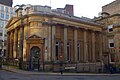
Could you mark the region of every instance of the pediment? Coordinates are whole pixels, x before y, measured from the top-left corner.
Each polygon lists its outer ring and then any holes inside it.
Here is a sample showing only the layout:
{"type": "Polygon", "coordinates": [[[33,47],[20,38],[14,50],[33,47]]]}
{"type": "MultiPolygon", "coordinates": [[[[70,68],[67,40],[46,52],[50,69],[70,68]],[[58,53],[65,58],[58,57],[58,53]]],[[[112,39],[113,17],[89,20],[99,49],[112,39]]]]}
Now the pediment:
{"type": "Polygon", "coordinates": [[[35,34],[34,34],[30,36],[29,35],[29,39],[37,39],[35,38],[43,39],[41,37],[35,34]]]}
{"type": "Polygon", "coordinates": [[[9,27],[17,21],[19,19],[16,17],[12,17],[7,24],[6,27],[7,29],[9,27]]]}

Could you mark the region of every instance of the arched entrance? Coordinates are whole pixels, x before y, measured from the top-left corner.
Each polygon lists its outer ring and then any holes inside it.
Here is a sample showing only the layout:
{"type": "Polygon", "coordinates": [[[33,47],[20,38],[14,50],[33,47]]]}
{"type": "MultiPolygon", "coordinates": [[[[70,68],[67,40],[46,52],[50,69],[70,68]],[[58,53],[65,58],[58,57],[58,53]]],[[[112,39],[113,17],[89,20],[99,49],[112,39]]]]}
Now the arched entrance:
{"type": "Polygon", "coordinates": [[[39,70],[40,66],[40,48],[36,46],[33,46],[30,50],[30,70],[39,70]]]}

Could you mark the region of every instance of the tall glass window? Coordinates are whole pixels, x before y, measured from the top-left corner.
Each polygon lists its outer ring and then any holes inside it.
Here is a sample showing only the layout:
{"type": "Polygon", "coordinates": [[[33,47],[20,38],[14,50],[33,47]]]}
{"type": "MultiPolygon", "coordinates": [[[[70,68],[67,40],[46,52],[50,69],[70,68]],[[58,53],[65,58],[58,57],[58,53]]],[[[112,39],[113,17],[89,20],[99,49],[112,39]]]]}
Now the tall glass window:
{"type": "Polygon", "coordinates": [[[67,43],[67,60],[70,61],[71,57],[71,52],[70,49],[71,51],[70,47],[70,43],[67,43]]]}
{"type": "Polygon", "coordinates": [[[2,27],[2,21],[0,19],[0,27],[2,27]]]}
{"type": "Polygon", "coordinates": [[[4,21],[0,20],[0,27],[4,27],[4,21]]]}
{"type": "Polygon", "coordinates": [[[0,10],[3,11],[4,11],[4,6],[2,6],[0,7],[1,9],[0,10]]]}
{"type": "Polygon", "coordinates": [[[60,51],[59,46],[59,42],[56,42],[56,46],[55,49],[56,53],[55,51],[56,60],[60,59],[59,58],[59,49],[60,51]]]}
{"type": "Polygon", "coordinates": [[[4,18],[4,13],[1,13],[1,18],[4,18]]]}
{"type": "Polygon", "coordinates": [[[14,9],[10,8],[10,14],[13,14],[13,10],[14,9]]]}
{"type": "Polygon", "coordinates": [[[5,27],[7,25],[8,21],[5,21],[5,27]]]}
{"type": "Polygon", "coordinates": [[[6,14],[7,13],[9,12],[9,8],[7,7],[5,7],[6,14]]]}
{"type": "Polygon", "coordinates": [[[77,46],[77,60],[80,61],[80,43],[78,43],[77,46]]]}
{"type": "Polygon", "coordinates": [[[8,19],[9,19],[9,14],[6,14],[5,18],[8,19]]]}

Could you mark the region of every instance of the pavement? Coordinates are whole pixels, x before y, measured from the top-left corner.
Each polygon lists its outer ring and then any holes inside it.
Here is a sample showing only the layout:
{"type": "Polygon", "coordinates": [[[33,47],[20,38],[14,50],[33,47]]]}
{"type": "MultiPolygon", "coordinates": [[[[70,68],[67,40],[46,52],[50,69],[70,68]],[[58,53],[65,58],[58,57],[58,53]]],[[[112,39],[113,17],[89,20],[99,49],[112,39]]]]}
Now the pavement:
{"type": "MultiPolygon", "coordinates": [[[[7,71],[21,74],[35,75],[50,75],[51,77],[51,75],[55,76],[56,74],[56,76],[61,75],[61,73],[51,72],[42,72],[38,71],[40,72],[36,71],[29,71],[21,70],[17,68],[9,66],[2,66],[2,69],[7,71]]],[[[111,75],[120,76],[120,74],[116,74],[102,73],[64,73],[64,71],[62,75],[65,76],[107,76],[111,75]]]]}

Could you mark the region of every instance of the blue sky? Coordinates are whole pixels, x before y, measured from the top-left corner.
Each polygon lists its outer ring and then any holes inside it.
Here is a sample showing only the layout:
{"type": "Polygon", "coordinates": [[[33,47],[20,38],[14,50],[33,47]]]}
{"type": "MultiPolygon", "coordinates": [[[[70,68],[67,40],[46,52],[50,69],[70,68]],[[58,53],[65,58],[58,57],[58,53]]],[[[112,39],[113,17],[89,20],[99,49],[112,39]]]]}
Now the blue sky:
{"type": "Polygon", "coordinates": [[[98,16],[98,13],[101,12],[102,8],[102,6],[103,6],[115,0],[13,0],[13,6],[22,4],[26,4],[39,5],[44,5],[42,6],[47,5],[52,7],[52,9],[59,8],[64,8],[65,4],[70,4],[74,5],[74,15],[79,17],[84,16],[84,17],[93,18],[94,16],[98,16]]]}

